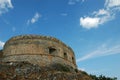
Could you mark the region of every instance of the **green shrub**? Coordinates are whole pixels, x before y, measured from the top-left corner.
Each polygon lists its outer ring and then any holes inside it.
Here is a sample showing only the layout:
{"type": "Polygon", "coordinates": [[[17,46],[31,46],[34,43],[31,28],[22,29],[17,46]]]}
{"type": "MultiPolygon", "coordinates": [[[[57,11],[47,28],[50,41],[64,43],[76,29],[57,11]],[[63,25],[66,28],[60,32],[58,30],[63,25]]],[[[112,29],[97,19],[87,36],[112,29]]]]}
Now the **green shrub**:
{"type": "Polygon", "coordinates": [[[68,66],[60,64],[55,64],[52,66],[55,70],[59,71],[70,72],[70,68],[68,66]]]}
{"type": "Polygon", "coordinates": [[[76,74],[78,71],[78,69],[75,69],[76,74]]]}
{"type": "Polygon", "coordinates": [[[87,72],[83,71],[82,72],[83,74],[88,75],[87,72]]]}

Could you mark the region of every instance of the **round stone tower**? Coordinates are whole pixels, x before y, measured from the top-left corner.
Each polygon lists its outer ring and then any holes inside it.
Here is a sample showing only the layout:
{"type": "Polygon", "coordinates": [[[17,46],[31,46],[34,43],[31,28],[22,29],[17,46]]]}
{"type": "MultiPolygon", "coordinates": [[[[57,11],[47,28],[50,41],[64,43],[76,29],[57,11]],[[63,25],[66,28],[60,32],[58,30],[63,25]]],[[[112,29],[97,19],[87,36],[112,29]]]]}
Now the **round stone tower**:
{"type": "Polygon", "coordinates": [[[13,37],[6,42],[3,49],[3,57],[2,61],[5,62],[14,61],[12,62],[16,61],[20,62],[21,61],[25,61],[29,62],[33,64],[37,64],[41,66],[48,66],[52,64],[56,64],[57,63],[70,66],[74,68],[74,69],[78,68],[76,66],[75,56],[73,50],[62,42],[55,38],[46,36],[34,35],[19,35],[21,36],[17,36],[13,37]]]}

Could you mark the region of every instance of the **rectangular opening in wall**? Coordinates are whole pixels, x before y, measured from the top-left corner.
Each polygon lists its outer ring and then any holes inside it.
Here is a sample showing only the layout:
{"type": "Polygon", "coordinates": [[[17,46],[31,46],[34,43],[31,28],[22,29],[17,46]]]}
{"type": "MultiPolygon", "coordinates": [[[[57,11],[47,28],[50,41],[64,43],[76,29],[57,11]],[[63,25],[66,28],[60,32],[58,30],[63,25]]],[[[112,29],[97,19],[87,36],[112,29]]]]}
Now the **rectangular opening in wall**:
{"type": "Polygon", "coordinates": [[[56,53],[56,49],[51,47],[49,47],[49,54],[53,54],[56,53]]]}
{"type": "Polygon", "coordinates": [[[74,57],[72,57],[72,62],[75,63],[74,61],[74,57]]]}
{"type": "Polygon", "coordinates": [[[67,53],[64,53],[64,58],[67,59],[67,53]]]}

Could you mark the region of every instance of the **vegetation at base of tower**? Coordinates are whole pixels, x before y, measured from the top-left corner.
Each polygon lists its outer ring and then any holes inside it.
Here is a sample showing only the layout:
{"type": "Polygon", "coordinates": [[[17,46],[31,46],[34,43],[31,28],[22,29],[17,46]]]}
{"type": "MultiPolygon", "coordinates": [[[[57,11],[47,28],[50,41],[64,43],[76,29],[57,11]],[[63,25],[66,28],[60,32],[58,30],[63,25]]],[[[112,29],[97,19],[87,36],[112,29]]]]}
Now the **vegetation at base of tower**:
{"type": "Polygon", "coordinates": [[[96,75],[90,75],[92,74],[88,75],[94,80],[117,80],[117,77],[111,78],[112,77],[108,77],[101,75],[97,77],[96,75]]]}
{"type": "Polygon", "coordinates": [[[51,66],[47,66],[43,67],[45,66],[41,67],[43,66],[40,67],[39,65],[28,63],[30,62],[0,62],[0,80],[92,80],[90,76],[89,75],[85,75],[80,72],[82,71],[78,71],[78,73],[72,72],[72,71],[69,72],[70,69],[71,71],[71,69],[72,68],[67,65],[61,64],[63,65],[59,64],[54,64],[51,66]]]}
{"type": "Polygon", "coordinates": [[[52,67],[56,70],[58,71],[69,72],[71,71],[69,67],[68,66],[57,63],[58,64],[54,64],[52,67]]]}
{"type": "Polygon", "coordinates": [[[89,75],[93,80],[117,80],[117,77],[111,78],[112,77],[107,77],[103,75],[100,75],[98,76],[90,74],[90,75],[86,72],[85,71],[81,71],[81,73],[85,75],[89,75]]]}
{"type": "Polygon", "coordinates": [[[88,75],[87,72],[83,71],[82,72],[81,70],[82,74],[88,75]]]}
{"type": "Polygon", "coordinates": [[[76,74],[78,71],[78,69],[75,69],[76,74]]]}
{"type": "Polygon", "coordinates": [[[32,64],[28,62],[5,62],[7,63],[0,62],[0,80],[117,80],[116,76],[115,78],[106,77],[102,75],[101,75],[98,77],[94,75],[88,75],[85,71],[81,71],[76,69],[78,72],[76,73],[71,70],[72,68],[66,65],[62,64],[54,64],[51,66],[45,67],[41,67],[38,65],[32,64]]]}

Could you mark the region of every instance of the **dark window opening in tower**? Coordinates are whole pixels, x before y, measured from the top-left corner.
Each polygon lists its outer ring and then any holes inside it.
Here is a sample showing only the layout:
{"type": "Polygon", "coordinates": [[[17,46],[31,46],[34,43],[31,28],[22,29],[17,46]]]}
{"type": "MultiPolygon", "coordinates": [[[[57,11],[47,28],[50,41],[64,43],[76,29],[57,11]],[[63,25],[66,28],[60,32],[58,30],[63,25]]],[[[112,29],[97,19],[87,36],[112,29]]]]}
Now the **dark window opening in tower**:
{"type": "Polygon", "coordinates": [[[72,62],[75,63],[74,61],[74,57],[72,57],[72,62]]]}
{"type": "Polygon", "coordinates": [[[64,53],[64,58],[67,59],[67,53],[64,53]]]}
{"type": "Polygon", "coordinates": [[[51,47],[49,47],[49,54],[53,54],[56,53],[56,49],[51,47]]]}

